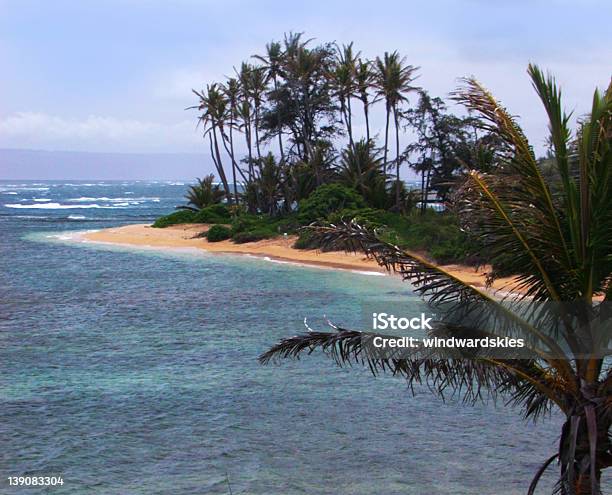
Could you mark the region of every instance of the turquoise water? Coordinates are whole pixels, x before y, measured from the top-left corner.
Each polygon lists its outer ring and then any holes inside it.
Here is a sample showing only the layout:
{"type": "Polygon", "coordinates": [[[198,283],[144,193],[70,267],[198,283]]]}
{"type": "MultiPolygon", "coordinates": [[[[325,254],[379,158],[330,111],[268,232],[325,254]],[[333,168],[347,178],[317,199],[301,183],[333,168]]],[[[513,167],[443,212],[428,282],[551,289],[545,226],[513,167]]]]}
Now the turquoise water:
{"type": "Polygon", "coordinates": [[[278,339],[302,331],[305,316],[313,326],[324,328],[323,315],[349,326],[358,324],[362,301],[383,295],[406,298],[406,305],[422,305],[406,285],[393,278],[278,264],[258,259],[183,251],[169,252],[76,243],[65,233],[147,221],[179,204],[184,184],[152,183],[5,183],[0,183],[0,340],[1,401],[0,408],[0,493],[109,494],[336,494],[507,494],[524,493],[537,466],[555,450],[560,420],[555,417],[536,425],[523,422],[516,411],[500,403],[465,407],[456,398],[442,402],[421,388],[413,398],[402,381],[391,377],[373,377],[361,368],[340,369],[320,354],[278,366],[260,367],[256,357],[278,339]],[[65,485],[44,490],[8,487],[7,476],[62,476],[65,485]]]}

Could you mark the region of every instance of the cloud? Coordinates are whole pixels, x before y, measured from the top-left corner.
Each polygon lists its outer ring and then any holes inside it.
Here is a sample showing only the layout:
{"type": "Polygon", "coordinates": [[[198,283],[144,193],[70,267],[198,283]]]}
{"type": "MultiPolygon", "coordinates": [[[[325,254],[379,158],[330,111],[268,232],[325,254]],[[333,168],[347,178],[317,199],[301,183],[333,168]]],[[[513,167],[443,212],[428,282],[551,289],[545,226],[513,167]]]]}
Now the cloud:
{"type": "Polygon", "coordinates": [[[153,92],[153,96],[161,99],[184,100],[189,99],[193,100],[195,97],[192,92],[192,89],[201,90],[207,82],[211,82],[215,79],[208,71],[186,67],[168,71],[163,74],[156,83],[153,92]]]}
{"type": "Polygon", "coordinates": [[[202,138],[195,129],[193,118],[168,124],[134,119],[120,119],[108,116],[91,115],[81,119],[75,119],[35,112],[17,112],[0,119],[0,147],[11,148],[30,148],[63,149],[98,151],[202,151],[202,138]]]}

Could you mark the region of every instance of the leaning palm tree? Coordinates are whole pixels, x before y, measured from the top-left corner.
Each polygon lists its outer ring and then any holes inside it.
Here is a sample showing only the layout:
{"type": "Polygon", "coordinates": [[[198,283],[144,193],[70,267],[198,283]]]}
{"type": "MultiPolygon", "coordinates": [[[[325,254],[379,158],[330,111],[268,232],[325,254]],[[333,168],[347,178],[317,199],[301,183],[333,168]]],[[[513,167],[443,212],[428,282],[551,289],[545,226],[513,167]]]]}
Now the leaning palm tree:
{"type": "Polygon", "coordinates": [[[399,173],[401,161],[399,138],[399,107],[402,103],[407,101],[407,94],[418,89],[411,85],[415,78],[415,72],[420,68],[409,65],[405,65],[405,58],[400,57],[399,53],[396,51],[392,53],[385,52],[383,59],[376,58],[376,75],[377,93],[385,102],[386,116],[384,153],[385,172],[387,167],[389,123],[391,114],[393,114],[395,128],[396,148],[396,157],[395,161],[396,169],[396,205],[399,209],[401,187],[399,173]]]}
{"type": "Polygon", "coordinates": [[[225,124],[227,115],[227,101],[222,91],[217,83],[207,85],[206,91],[191,90],[199,99],[199,104],[188,108],[191,109],[197,109],[202,112],[198,118],[198,125],[202,124],[204,127],[203,137],[208,136],[211,156],[216,169],[223,184],[228,203],[232,204],[232,197],[222,160],[219,147],[219,135],[223,140],[225,124]]]}
{"type": "Polygon", "coordinates": [[[480,126],[498,136],[506,148],[494,173],[469,172],[457,193],[456,206],[464,228],[474,234],[495,267],[516,275],[502,300],[465,283],[435,264],[382,240],[380,232],[372,232],[352,222],[313,230],[323,246],[361,249],[387,269],[398,273],[437,309],[441,318],[432,333],[439,336],[494,336],[511,331],[525,336],[526,354],[495,354],[483,348],[459,356],[444,354],[441,349],[419,350],[398,355],[376,354],[370,350],[373,334],[338,328],[331,332],[312,332],[283,340],[260,357],[262,362],[309,353],[321,347],[341,365],[356,363],[367,364],[374,373],[385,371],[404,376],[410,384],[425,382],[438,395],[453,389],[474,402],[487,394],[505,396],[509,404],[521,407],[525,417],[538,418],[556,407],[565,417],[557,451],[538,470],[527,492],[532,495],[543,472],[556,460],[561,468],[556,492],[566,495],[601,494],[601,472],[612,465],[612,367],[610,363],[612,282],[612,82],[604,95],[595,92],[590,114],[582,120],[574,137],[569,129],[569,117],[562,109],[560,93],[553,78],[545,75],[535,66],[529,66],[529,74],[549,117],[557,179],[555,184],[546,183],[529,143],[516,121],[481,84],[469,78],[454,98],[479,115],[480,126]]]}

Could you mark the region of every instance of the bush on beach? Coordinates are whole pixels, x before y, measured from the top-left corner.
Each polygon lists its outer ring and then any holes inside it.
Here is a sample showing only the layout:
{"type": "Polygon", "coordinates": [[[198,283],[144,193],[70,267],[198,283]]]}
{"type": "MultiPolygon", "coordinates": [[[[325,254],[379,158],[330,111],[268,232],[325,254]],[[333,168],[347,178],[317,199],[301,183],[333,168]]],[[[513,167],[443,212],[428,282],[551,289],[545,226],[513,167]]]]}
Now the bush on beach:
{"type": "Polygon", "coordinates": [[[230,223],[231,217],[229,210],[225,205],[218,204],[214,204],[198,211],[184,210],[183,209],[157,219],[152,226],[156,228],[164,228],[173,225],[191,223],[230,223]]]}
{"type": "Polygon", "coordinates": [[[164,228],[173,225],[187,223],[194,223],[196,212],[188,210],[180,210],[172,213],[168,215],[160,217],[153,223],[152,227],[157,228],[164,228]]]}
{"type": "Polygon", "coordinates": [[[223,225],[214,224],[216,225],[212,225],[208,231],[206,236],[209,242],[217,242],[225,240],[230,238],[232,234],[230,228],[223,225]]]}
{"type": "Polygon", "coordinates": [[[299,202],[298,217],[300,224],[305,225],[320,220],[326,219],[331,213],[346,209],[360,209],[366,207],[365,202],[361,195],[355,190],[340,184],[333,183],[320,186],[311,195],[299,202]]]}

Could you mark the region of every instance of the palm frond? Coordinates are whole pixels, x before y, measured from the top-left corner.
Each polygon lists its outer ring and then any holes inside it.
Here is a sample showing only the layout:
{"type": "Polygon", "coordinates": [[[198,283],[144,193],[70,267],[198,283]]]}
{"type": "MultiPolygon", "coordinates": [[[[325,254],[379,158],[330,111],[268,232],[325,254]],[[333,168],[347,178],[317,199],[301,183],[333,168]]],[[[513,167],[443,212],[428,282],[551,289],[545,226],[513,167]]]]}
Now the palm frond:
{"type": "Polygon", "coordinates": [[[553,461],[557,459],[559,454],[557,453],[548,459],[541,465],[536,474],[532,480],[528,489],[527,495],[534,495],[539,481],[541,477],[553,461]]]}
{"type": "MultiPolygon", "coordinates": [[[[480,231],[495,234],[495,237],[484,238],[491,246],[511,243],[515,249],[511,256],[520,256],[522,265],[526,260],[533,270],[523,281],[526,288],[533,288],[531,296],[542,299],[561,300],[566,297],[572,299],[579,291],[579,285],[576,279],[576,265],[561,222],[559,209],[555,204],[550,190],[543,177],[529,142],[513,116],[474,78],[464,80],[465,86],[453,93],[454,99],[480,115],[479,125],[500,137],[507,148],[507,152],[502,164],[497,171],[495,179],[482,175],[462,192],[467,193],[463,204],[473,213],[481,213],[477,219],[490,220],[480,231]],[[470,204],[480,199],[477,206],[470,209],[470,204]]],[[[546,89],[550,94],[556,94],[553,86],[546,89]]],[[[522,273],[524,268],[517,272],[522,273]]]]}
{"type": "Polygon", "coordinates": [[[304,354],[309,355],[318,350],[322,351],[341,367],[357,364],[367,367],[374,376],[384,373],[403,377],[412,391],[416,384],[423,384],[440,397],[461,397],[463,401],[472,403],[501,395],[509,397],[507,403],[523,407],[526,417],[537,417],[548,412],[552,404],[558,402],[558,397],[548,386],[546,372],[532,360],[526,359],[498,360],[483,358],[468,358],[463,357],[449,358],[448,354],[434,348],[424,349],[406,349],[382,352],[373,346],[373,339],[381,335],[332,326],[335,331],[327,332],[315,331],[309,328],[309,332],[283,339],[259,357],[260,364],[267,364],[289,358],[298,359],[304,354]],[[534,374],[539,379],[533,380],[534,374]]]}
{"type": "Polygon", "coordinates": [[[413,253],[405,251],[380,239],[376,233],[351,220],[337,225],[311,227],[313,235],[323,250],[342,250],[363,252],[388,271],[397,273],[405,280],[412,284],[416,293],[427,299],[428,303],[437,307],[443,314],[454,315],[458,318],[469,316],[474,325],[486,323],[508,331],[511,324],[525,335],[531,335],[545,346],[545,350],[552,353],[542,352],[541,357],[550,363],[565,369],[569,372],[566,365],[561,364],[557,358],[567,358],[565,353],[554,340],[541,332],[491,295],[466,283],[442,268],[413,253]]]}

